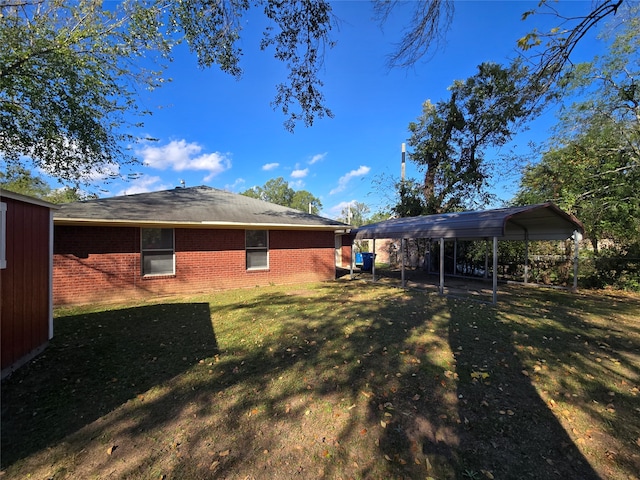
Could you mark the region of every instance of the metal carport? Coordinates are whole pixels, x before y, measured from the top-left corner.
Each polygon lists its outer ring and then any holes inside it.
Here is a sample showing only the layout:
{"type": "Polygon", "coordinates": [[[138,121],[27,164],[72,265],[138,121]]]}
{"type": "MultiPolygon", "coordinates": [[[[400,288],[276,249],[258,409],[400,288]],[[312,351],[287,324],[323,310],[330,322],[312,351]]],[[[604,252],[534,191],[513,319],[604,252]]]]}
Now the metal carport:
{"type": "MultiPolygon", "coordinates": [[[[405,287],[405,240],[421,238],[440,241],[439,293],[444,295],[444,240],[493,240],[493,303],[497,303],[497,252],[499,240],[520,240],[526,243],[526,252],[529,240],[559,240],[574,239],[574,272],[573,287],[577,289],[577,277],[579,241],[584,231],[584,227],[578,219],[562,210],[550,202],[541,204],[476,211],[471,211],[413,217],[398,218],[363,226],[353,231],[355,240],[373,239],[375,252],[375,239],[401,239],[402,261],[402,286],[405,287]]],[[[375,261],[372,273],[375,282],[375,261]]],[[[350,273],[353,277],[353,261],[350,273]]]]}

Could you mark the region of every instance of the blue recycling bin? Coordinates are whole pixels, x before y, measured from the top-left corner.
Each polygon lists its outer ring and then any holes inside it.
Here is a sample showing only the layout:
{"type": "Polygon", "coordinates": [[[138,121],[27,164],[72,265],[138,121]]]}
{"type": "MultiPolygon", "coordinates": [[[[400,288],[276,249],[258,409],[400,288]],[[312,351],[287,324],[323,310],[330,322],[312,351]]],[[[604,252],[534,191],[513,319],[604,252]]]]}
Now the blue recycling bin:
{"type": "Polygon", "coordinates": [[[364,271],[372,271],[373,264],[374,258],[374,253],[364,252],[362,254],[362,268],[360,268],[364,271]]]}
{"type": "Polygon", "coordinates": [[[358,266],[363,264],[363,259],[362,254],[361,252],[357,252],[355,255],[355,265],[358,266]]]}

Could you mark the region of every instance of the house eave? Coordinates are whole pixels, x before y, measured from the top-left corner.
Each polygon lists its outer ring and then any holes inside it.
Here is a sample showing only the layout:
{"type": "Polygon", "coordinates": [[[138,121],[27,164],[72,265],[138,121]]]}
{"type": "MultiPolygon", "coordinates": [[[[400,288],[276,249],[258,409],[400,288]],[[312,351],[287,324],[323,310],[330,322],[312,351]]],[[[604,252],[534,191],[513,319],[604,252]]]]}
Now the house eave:
{"type": "Polygon", "coordinates": [[[241,229],[295,230],[330,231],[332,232],[345,231],[348,233],[349,228],[345,228],[345,225],[316,225],[294,224],[264,223],[217,222],[215,221],[187,222],[143,220],[122,220],[100,219],[70,218],[54,218],[54,226],[97,226],[120,227],[167,228],[202,228],[241,229]]]}

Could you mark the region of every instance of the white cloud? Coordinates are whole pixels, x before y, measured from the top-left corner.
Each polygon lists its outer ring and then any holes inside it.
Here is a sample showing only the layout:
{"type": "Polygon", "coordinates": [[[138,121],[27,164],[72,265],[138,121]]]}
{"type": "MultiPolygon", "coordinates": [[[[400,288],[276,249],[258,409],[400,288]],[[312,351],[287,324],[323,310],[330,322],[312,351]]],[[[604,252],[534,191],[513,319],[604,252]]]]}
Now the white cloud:
{"type": "Polygon", "coordinates": [[[273,170],[279,167],[280,164],[278,163],[268,163],[262,166],[262,168],[263,171],[268,171],[273,170]]]}
{"type": "Polygon", "coordinates": [[[306,169],[297,169],[292,171],[291,176],[293,178],[300,179],[306,177],[308,174],[309,170],[308,168],[306,169]]]}
{"type": "Polygon", "coordinates": [[[300,190],[305,186],[305,182],[304,181],[300,179],[301,180],[297,180],[289,182],[288,183],[289,187],[295,190],[300,190]]]}
{"type": "Polygon", "coordinates": [[[324,153],[314,155],[309,161],[308,164],[311,165],[312,165],[322,160],[327,156],[328,152],[324,152],[324,153]]]}
{"type": "Polygon", "coordinates": [[[244,186],[246,182],[246,180],[242,178],[238,178],[231,184],[226,184],[224,187],[225,190],[232,192],[234,192],[244,186]]]}
{"type": "Polygon", "coordinates": [[[343,210],[349,206],[354,204],[357,200],[352,200],[350,201],[344,201],[337,204],[330,208],[328,211],[332,216],[332,218],[335,218],[341,215],[343,210]]]}
{"type": "Polygon", "coordinates": [[[142,157],[142,161],[145,166],[162,170],[169,169],[176,171],[196,170],[210,172],[203,180],[209,181],[215,176],[231,167],[231,161],[226,155],[219,152],[205,154],[201,154],[203,147],[198,144],[193,142],[189,143],[184,140],[174,140],[163,146],[147,146],[138,150],[137,153],[142,157]]]}
{"type": "Polygon", "coordinates": [[[364,166],[360,166],[357,170],[353,170],[342,176],[338,181],[338,186],[332,190],[328,193],[331,195],[345,190],[350,180],[354,178],[366,175],[370,171],[370,167],[364,166]]]}
{"type": "MultiPolygon", "coordinates": [[[[107,164],[100,166],[92,166],[84,171],[80,172],[84,181],[91,183],[101,183],[107,179],[114,179],[120,177],[120,165],[116,164],[107,164]]],[[[40,173],[53,178],[58,178],[54,167],[48,169],[38,167],[37,170],[40,173]]]]}
{"type": "Polygon", "coordinates": [[[126,184],[124,188],[115,194],[116,196],[127,195],[163,190],[171,188],[171,185],[163,184],[161,178],[157,176],[149,176],[143,175],[126,184]]]}

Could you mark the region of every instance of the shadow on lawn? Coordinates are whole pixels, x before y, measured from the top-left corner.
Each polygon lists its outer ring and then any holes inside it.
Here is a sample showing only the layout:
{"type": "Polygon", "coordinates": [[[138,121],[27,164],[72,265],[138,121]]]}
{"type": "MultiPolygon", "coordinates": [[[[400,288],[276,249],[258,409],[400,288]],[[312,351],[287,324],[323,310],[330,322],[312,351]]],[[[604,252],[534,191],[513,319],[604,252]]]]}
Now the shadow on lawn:
{"type": "Polygon", "coordinates": [[[493,472],[496,478],[559,478],[587,480],[600,478],[592,468],[532,384],[527,367],[522,363],[514,341],[514,327],[522,335],[527,325],[516,326],[503,318],[499,307],[450,301],[452,320],[449,326],[449,342],[456,359],[458,382],[458,403],[460,424],[458,456],[464,461],[458,468],[458,478],[466,473],[469,478],[484,477],[483,471],[493,472]]]}
{"type": "Polygon", "coordinates": [[[115,409],[137,395],[185,371],[200,359],[217,354],[217,344],[207,303],[189,304],[162,304],[67,316],[55,319],[55,335],[47,350],[28,365],[18,370],[2,384],[2,463],[3,467],[55,443],[115,409]]]}
{"type": "MultiPolygon", "coordinates": [[[[11,384],[3,393],[3,465],[64,439],[59,456],[74,457],[69,475],[126,478],[416,478],[487,478],[483,470],[499,478],[598,478],[532,384],[532,378],[524,375],[523,337],[527,334],[533,348],[551,348],[543,357],[569,355],[542,344],[535,325],[517,321],[493,306],[348,281],[296,291],[240,292],[220,302],[166,305],[67,317],[68,325],[58,326],[56,342],[50,351],[63,371],[52,372],[47,354],[9,381],[21,383],[22,397],[11,396],[11,384]],[[121,338],[128,338],[125,350],[97,335],[96,324],[121,330],[121,338]],[[103,454],[109,445],[119,446],[113,458],[103,454]],[[100,455],[87,456],[98,438],[100,455]],[[79,378],[75,372],[91,372],[91,378],[79,378]]],[[[582,326],[572,306],[554,315],[545,335],[567,335],[582,326]]],[[[551,309],[568,296],[553,294],[551,303],[541,295],[520,305],[517,295],[507,310],[525,317],[532,306],[551,309]]]]}

